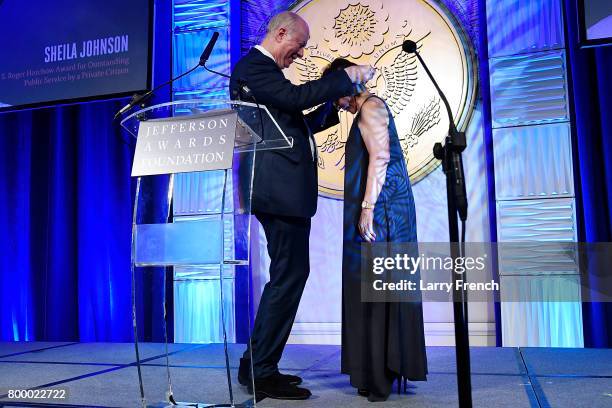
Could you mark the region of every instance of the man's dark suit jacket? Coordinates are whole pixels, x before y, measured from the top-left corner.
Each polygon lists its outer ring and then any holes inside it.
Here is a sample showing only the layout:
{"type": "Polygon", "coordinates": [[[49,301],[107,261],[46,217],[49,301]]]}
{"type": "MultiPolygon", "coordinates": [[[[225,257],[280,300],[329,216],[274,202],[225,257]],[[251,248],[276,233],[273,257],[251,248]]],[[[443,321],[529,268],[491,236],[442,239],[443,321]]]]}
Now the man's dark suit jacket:
{"type": "MultiPolygon", "coordinates": [[[[353,90],[352,84],[347,74],[343,71],[335,72],[320,79],[296,86],[290,82],[273,60],[253,47],[236,65],[232,73],[230,83],[230,94],[232,98],[252,102],[254,98],[260,104],[265,105],[286,135],[294,139],[293,148],[256,152],[255,172],[253,184],[252,211],[278,215],[310,218],[316,213],[318,188],[317,163],[313,160],[309,141],[309,133],[306,122],[313,134],[338,123],[337,112],[331,111],[331,104],[326,104],[305,116],[301,111],[351,94],[353,90]],[[249,91],[244,91],[245,84],[249,91]]],[[[264,140],[275,133],[270,120],[264,122],[264,140]]],[[[257,129],[261,126],[253,126],[257,129]]]]}

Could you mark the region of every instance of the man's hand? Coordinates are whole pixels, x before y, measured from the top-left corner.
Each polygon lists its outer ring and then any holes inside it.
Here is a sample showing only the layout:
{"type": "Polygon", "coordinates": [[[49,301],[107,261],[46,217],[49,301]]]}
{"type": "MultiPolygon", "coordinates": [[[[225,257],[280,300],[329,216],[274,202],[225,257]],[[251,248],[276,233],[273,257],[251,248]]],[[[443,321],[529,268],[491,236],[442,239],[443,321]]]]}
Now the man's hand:
{"type": "Polygon", "coordinates": [[[354,66],[346,67],[345,71],[353,84],[365,83],[370,80],[374,76],[375,70],[372,66],[368,65],[358,65],[354,66]]]}

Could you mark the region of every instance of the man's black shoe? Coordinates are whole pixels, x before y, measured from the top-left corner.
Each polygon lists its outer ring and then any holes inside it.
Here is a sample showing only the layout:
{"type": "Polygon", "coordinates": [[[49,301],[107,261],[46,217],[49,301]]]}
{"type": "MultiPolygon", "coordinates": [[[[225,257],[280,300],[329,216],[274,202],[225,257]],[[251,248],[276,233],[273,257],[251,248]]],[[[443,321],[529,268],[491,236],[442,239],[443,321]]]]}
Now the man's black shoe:
{"type": "Polygon", "coordinates": [[[250,383],[251,371],[250,363],[250,359],[240,358],[240,363],[238,373],[238,381],[241,385],[246,386],[250,383]]]}
{"type": "MultiPolygon", "coordinates": [[[[279,399],[284,400],[302,400],[307,399],[311,396],[311,392],[307,389],[298,387],[294,385],[284,382],[281,374],[273,374],[273,375],[265,378],[255,379],[255,393],[256,401],[258,402],[265,398],[279,399]]],[[[250,382],[247,387],[250,394],[254,393],[253,392],[252,384],[250,382]]]]}
{"type": "Polygon", "coordinates": [[[289,384],[295,386],[299,385],[303,382],[301,377],[293,375],[287,374],[283,374],[279,372],[277,372],[278,378],[279,376],[280,381],[284,381],[289,384]]]}
{"type": "MultiPolygon", "coordinates": [[[[250,383],[251,374],[250,359],[241,358],[238,373],[238,381],[241,385],[246,386],[250,383]]],[[[302,383],[302,378],[292,375],[286,374],[282,374],[279,371],[275,374],[281,383],[283,381],[291,385],[298,385],[302,383]]]]}

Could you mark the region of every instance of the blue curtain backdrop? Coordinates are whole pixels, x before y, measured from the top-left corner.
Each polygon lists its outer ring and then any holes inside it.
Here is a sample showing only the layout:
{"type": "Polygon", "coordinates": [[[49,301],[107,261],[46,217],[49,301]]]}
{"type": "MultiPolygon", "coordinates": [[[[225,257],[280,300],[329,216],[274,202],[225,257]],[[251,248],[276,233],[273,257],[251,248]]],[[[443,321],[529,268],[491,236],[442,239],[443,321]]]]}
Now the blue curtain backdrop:
{"type": "MultiPolygon", "coordinates": [[[[133,337],[131,301],[130,246],[133,202],[135,183],[130,176],[134,140],[112,120],[113,115],[127,100],[85,103],[74,105],[0,114],[0,340],[95,341],[131,341],[133,337]]],[[[139,331],[140,339],[159,341],[163,339],[161,329],[161,296],[163,292],[163,270],[140,269],[137,274],[139,331]]],[[[163,83],[170,76],[171,24],[171,0],[156,0],[153,83],[163,83]]],[[[163,202],[165,180],[159,177],[147,181],[154,191],[144,213],[150,219],[158,219],[165,209],[150,203],[163,202]]],[[[170,97],[167,91],[157,95],[161,99],[170,97]]]]}
{"type": "MultiPolygon", "coordinates": [[[[566,0],[565,4],[569,59],[569,69],[571,73],[575,127],[575,153],[577,175],[577,203],[580,226],[580,241],[591,242],[605,242],[612,241],[612,52],[612,46],[584,49],[578,48],[577,16],[576,1],[566,0]]],[[[583,314],[585,347],[612,347],[612,303],[584,303],[583,314]]]]}

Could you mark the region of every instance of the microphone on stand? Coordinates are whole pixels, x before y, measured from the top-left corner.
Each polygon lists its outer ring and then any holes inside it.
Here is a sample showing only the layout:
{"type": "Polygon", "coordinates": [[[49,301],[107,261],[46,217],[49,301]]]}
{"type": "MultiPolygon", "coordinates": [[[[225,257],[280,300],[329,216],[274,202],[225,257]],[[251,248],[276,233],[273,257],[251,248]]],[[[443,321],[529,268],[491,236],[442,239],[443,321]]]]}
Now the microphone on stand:
{"type": "MultiPolygon", "coordinates": [[[[130,102],[127,104],[116,113],[113,120],[115,120],[124,113],[126,112],[136,105],[142,104],[152,97],[154,92],[155,91],[189,74],[199,67],[201,66],[208,70],[208,69],[205,65],[212,52],[215,44],[219,36],[219,32],[214,32],[212,36],[200,57],[198,64],[184,73],[166,82],[143,94],[134,94],[130,102]]],[[[215,72],[220,75],[228,77],[226,75],[215,72]]]]}
{"type": "MultiPolygon", "coordinates": [[[[447,99],[418,52],[416,42],[407,39],[402,45],[402,50],[408,53],[414,53],[420,62],[439,94],[446,108],[449,120],[449,130],[444,147],[440,143],[436,143],[433,150],[435,158],[442,161],[443,169],[446,179],[450,248],[451,259],[457,259],[465,254],[465,224],[468,206],[462,159],[462,153],[466,146],[465,133],[457,131],[450,106],[447,99]],[[462,235],[460,239],[457,213],[462,222],[462,235]],[[459,247],[453,243],[460,243],[459,247]]],[[[453,301],[456,353],[459,408],[472,408],[470,356],[469,352],[468,311],[467,294],[464,287],[458,288],[458,274],[454,269],[452,277],[455,288],[453,292],[453,301]]]]}
{"type": "Polygon", "coordinates": [[[468,206],[463,167],[462,160],[460,153],[465,149],[466,145],[465,133],[457,131],[450,106],[446,97],[438,85],[423,59],[418,52],[416,42],[409,40],[405,40],[402,45],[402,50],[410,54],[414,53],[422,65],[437,91],[445,106],[449,120],[449,134],[450,138],[446,141],[451,143],[444,147],[438,142],[434,147],[434,155],[438,160],[443,160],[444,149],[447,148],[450,155],[450,159],[454,179],[453,188],[457,206],[457,211],[461,220],[466,222],[467,216],[467,210],[468,206]]]}
{"type": "Polygon", "coordinates": [[[417,46],[416,42],[409,40],[405,40],[402,45],[402,49],[404,52],[411,53],[416,53],[417,51],[417,46]]]}

